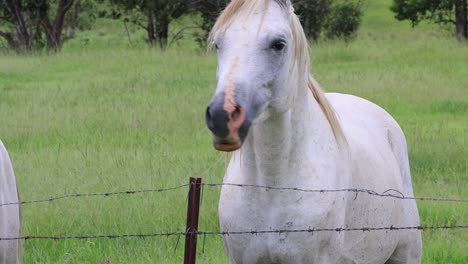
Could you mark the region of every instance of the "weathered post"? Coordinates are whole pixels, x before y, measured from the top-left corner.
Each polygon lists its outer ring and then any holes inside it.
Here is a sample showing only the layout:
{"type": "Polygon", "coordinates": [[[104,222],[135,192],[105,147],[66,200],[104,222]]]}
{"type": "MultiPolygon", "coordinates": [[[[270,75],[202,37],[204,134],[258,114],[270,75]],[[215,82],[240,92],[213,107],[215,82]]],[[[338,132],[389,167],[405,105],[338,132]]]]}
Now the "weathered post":
{"type": "Polygon", "coordinates": [[[196,264],[196,253],[197,239],[198,225],[199,217],[200,199],[202,178],[194,178],[190,177],[190,185],[188,201],[187,214],[186,238],[185,243],[185,249],[184,264],[196,264]]]}

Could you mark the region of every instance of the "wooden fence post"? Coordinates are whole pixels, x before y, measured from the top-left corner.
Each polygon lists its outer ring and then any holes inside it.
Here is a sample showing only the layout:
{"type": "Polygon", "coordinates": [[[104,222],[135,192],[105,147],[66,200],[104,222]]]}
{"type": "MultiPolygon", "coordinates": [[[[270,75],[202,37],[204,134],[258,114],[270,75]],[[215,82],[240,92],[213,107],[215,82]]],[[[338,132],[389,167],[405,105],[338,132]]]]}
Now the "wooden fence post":
{"type": "Polygon", "coordinates": [[[185,249],[184,264],[196,264],[196,255],[197,237],[199,216],[201,186],[202,178],[196,178],[190,177],[190,185],[188,201],[187,214],[186,238],[185,243],[185,249]]]}

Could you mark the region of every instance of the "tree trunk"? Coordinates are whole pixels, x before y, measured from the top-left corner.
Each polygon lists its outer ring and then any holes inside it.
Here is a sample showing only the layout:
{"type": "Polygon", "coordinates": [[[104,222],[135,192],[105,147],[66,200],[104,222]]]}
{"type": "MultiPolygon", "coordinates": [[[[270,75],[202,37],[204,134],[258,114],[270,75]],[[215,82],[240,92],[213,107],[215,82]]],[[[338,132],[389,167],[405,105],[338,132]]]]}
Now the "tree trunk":
{"type": "Polygon", "coordinates": [[[69,27],[69,31],[68,34],[67,39],[71,39],[75,37],[75,34],[78,23],[79,15],[81,12],[81,0],[76,0],[75,3],[73,12],[71,15],[71,19],[69,27]]]}
{"type": "Polygon", "coordinates": [[[65,17],[67,13],[71,8],[73,6],[74,0],[60,0],[57,10],[56,15],[54,22],[53,31],[54,45],[49,50],[57,51],[62,48],[63,43],[62,36],[62,32],[64,27],[65,17]]]}
{"type": "Polygon", "coordinates": [[[63,43],[62,34],[65,18],[66,13],[69,11],[73,4],[74,0],[61,0],[59,1],[55,19],[52,22],[49,17],[49,5],[46,0],[43,0],[42,5],[40,12],[41,23],[44,29],[46,37],[47,50],[52,52],[59,51],[61,48],[63,43]]]}
{"type": "Polygon", "coordinates": [[[456,0],[455,10],[456,22],[456,34],[458,39],[461,40],[465,39],[464,40],[468,39],[468,34],[467,3],[468,5],[467,0],[456,0]]]}
{"type": "Polygon", "coordinates": [[[156,44],[156,38],[154,26],[154,19],[151,9],[148,13],[147,18],[147,33],[148,41],[151,47],[154,47],[156,44]]]}
{"type": "MultiPolygon", "coordinates": [[[[17,41],[14,41],[15,45],[15,49],[19,54],[26,51],[30,51],[32,47],[31,40],[25,20],[23,14],[22,6],[20,1],[6,0],[5,3],[6,6],[13,19],[14,25],[15,23],[17,41]]],[[[9,43],[11,42],[7,40],[9,43]]]]}
{"type": "Polygon", "coordinates": [[[155,10],[155,4],[158,3],[151,0],[145,0],[144,3],[147,13],[147,27],[144,29],[148,32],[147,33],[148,42],[152,48],[156,46],[157,38],[155,31],[155,17],[153,13],[154,8],[155,10]]]}
{"type": "Polygon", "coordinates": [[[57,47],[57,41],[55,38],[54,28],[52,23],[49,18],[49,5],[46,0],[42,0],[40,4],[38,4],[38,11],[40,23],[44,31],[44,32],[46,39],[46,45],[48,50],[53,48],[52,47],[57,47]]]}
{"type": "Polygon", "coordinates": [[[167,16],[163,14],[161,16],[157,17],[156,22],[156,24],[157,40],[161,49],[165,49],[167,47],[169,31],[169,20],[167,16]]]}

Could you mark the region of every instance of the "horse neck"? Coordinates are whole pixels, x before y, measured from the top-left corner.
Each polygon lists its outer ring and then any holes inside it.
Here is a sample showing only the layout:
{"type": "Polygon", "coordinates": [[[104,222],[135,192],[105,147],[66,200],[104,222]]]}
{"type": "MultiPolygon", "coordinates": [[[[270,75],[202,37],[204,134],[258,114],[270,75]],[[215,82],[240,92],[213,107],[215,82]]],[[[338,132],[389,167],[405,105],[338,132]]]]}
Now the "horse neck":
{"type": "Polygon", "coordinates": [[[315,182],[318,186],[324,187],[324,181],[328,187],[332,187],[334,180],[328,175],[321,173],[323,168],[334,162],[333,158],[335,154],[336,146],[332,131],[324,114],[305,83],[300,89],[292,89],[297,91],[292,107],[284,113],[272,115],[267,119],[252,126],[250,133],[241,151],[241,166],[246,176],[246,180],[254,184],[260,184],[282,186],[294,186],[307,179],[315,179],[308,187],[314,187],[315,182]]]}

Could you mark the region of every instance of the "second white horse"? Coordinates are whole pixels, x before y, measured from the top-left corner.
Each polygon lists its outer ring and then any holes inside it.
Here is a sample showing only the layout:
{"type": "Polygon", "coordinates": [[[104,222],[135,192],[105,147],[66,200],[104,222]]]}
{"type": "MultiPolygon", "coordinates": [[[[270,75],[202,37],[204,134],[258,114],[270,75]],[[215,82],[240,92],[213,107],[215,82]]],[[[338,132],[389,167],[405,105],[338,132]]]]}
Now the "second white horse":
{"type": "MultiPolygon", "coordinates": [[[[0,140],[0,204],[15,203],[19,203],[19,198],[17,190],[16,181],[11,161],[7,152],[2,142],[0,140]]],[[[11,238],[20,236],[20,207],[16,204],[0,206],[0,238],[11,238]]],[[[0,240],[0,264],[16,264],[21,262],[20,251],[20,244],[19,240],[0,240]]]]}

